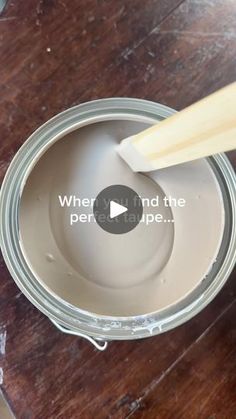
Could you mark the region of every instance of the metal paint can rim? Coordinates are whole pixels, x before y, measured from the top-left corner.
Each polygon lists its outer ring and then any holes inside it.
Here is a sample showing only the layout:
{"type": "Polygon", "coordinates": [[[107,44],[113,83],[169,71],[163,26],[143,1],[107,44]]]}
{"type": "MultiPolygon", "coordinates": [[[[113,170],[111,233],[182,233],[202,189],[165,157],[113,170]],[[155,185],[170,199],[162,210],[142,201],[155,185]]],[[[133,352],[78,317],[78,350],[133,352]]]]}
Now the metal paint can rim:
{"type": "Polygon", "coordinates": [[[236,176],[226,156],[218,155],[208,159],[218,179],[224,200],[227,224],[224,234],[218,260],[206,279],[186,298],[177,304],[159,312],[139,316],[121,317],[105,316],[87,312],[71,305],[60,298],[46,291],[34,278],[21,252],[19,244],[20,239],[18,221],[20,198],[25,181],[32,167],[48,147],[67,133],[86,125],[100,121],[120,119],[124,118],[138,121],[157,122],[173,114],[174,110],[160,104],[140,99],[117,98],[102,99],[82,104],[69,109],[57,115],[36,130],[21,147],[10,165],[3,182],[0,197],[0,244],[5,261],[12,276],[20,289],[36,307],[54,321],[73,331],[102,339],[116,340],[121,339],[136,339],[158,334],[171,329],[187,321],[198,313],[215,297],[226,281],[235,264],[236,256],[236,176]]]}

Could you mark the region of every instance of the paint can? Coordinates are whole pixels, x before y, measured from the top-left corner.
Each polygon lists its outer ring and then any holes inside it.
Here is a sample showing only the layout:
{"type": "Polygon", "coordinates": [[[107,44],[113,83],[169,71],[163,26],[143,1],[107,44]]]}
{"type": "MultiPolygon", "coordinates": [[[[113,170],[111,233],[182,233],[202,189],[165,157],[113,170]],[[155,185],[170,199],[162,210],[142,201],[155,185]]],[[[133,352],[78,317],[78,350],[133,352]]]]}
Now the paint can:
{"type": "Polygon", "coordinates": [[[34,132],[18,151],[11,164],[4,179],[1,189],[0,202],[0,244],[6,264],[14,280],[25,296],[63,332],[83,337],[95,345],[97,349],[104,350],[109,340],[126,340],[144,338],[159,334],[174,328],[190,319],[198,313],[217,295],[229,276],[235,264],[236,252],[236,226],[235,222],[236,208],[236,176],[227,158],[224,154],[214,156],[208,159],[217,179],[223,197],[225,216],[225,224],[223,237],[216,261],[206,278],[186,297],[176,304],[156,313],[126,317],[99,315],[83,310],[70,304],[52,293],[36,279],[22,252],[20,244],[19,219],[19,210],[23,188],[32,167],[46,149],[69,133],[75,130],[97,122],[124,119],[147,123],[154,123],[162,120],[173,114],[175,111],[163,105],[139,99],[115,98],[94,101],[79,105],[65,111],[50,120],[34,132]]]}

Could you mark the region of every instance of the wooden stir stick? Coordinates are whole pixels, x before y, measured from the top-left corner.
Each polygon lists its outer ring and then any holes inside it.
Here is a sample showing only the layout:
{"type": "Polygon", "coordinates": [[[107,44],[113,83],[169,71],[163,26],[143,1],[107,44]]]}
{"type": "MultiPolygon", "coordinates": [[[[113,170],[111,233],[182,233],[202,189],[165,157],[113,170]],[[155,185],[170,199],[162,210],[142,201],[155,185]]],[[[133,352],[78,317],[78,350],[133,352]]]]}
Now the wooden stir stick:
{"type": "Polygon", "coordinates": [[[236,82],[235,82],[179,112],[170,117],[131,137],[124,139],[117,148],[120,155],[127,163],[133,171],[149,171],[163,168],[194,160],[222,152],[231,150],[236,148],[236,82]]]}

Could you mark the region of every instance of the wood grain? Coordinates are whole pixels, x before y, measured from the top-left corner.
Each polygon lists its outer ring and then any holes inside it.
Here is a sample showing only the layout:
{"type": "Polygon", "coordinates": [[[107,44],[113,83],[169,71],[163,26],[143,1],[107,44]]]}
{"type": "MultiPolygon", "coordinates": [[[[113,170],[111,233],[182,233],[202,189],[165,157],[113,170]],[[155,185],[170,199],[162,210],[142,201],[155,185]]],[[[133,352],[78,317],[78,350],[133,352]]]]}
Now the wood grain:
{"type": "Polygon", "coordinates": [[[144,172],[161,169],[228,151],[236,149],[236,83],[232,83],[162,121],[136,134],[123,140],[119,145],[117,149],[120,155],[131,168],[134,172],[144,172]]]}
{"type": "Polygon", "coordinates": [[[235,350],[236,340],[235,326],[236,306],[235,300],[218,318],[197,341],[194,345],[190,346],[184,354],[168,370],[167,374],[164,374],[157,388],[151,389],[144,401],[139,403],[139,409],[134,413],[129,416],[133,418],[173,418],[173,410],[176,419],[188,418],[188,419],[217,417],[222,418],[234,418],[236,410],[236,376],[235,372],[236,366],[235,350]]]}
{"type": "MultiPolygon", "coordinates": [[[[131,0],[40,0],[27,0],[23,2],[9,1],[0,19],[0,179],[2,179],[13,156],[30,133],[50,117],[72,105],[100,97],[121,96],[141,97],[161,102],[177,109],[181,109],[234,80],[236,75],[236,4],[234,0],[131,0]]],[[[235,345],[235,328],[234,321],[236,288],[234,274],[217,297],[202,313],[186,324],[166,334],[141,341],[110,343],[107,352],[98,353],[84,340],[60,334],[44,316],[29,303],[16,287],[1,257],[0,267],[0,334],[6,333],[5,353],[0,355],[0,367],[3,371],[2,390],[17,418],[24,419],[53,418],[123,418],[131,416],[150,418],[199,418],[230,419],[235,417],[235,381],[236,367],[233,352],[235,345]]],[[[235,152],[229,156],[236,165],[235,152]]]]}

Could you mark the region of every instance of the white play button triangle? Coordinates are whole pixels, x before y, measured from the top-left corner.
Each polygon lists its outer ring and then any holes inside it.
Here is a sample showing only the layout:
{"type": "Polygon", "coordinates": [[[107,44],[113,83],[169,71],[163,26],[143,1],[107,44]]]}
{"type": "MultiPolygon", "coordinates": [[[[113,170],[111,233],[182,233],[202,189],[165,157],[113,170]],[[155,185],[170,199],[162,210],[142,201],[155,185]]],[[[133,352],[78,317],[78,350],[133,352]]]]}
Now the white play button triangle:
{"type": "Polygon", "coordinates": [[[138,225],[142,218],[143,210],[142,201],[138,194],[135,191],[128,187],[123,185],[110,185],[99,193],[96,198],[93,207],[93,214],[98,225],[105,231],[112,234],[122,234],[130,232],[138,225]]]}
{"type": "Polygon", "coordinates": [[[110,217],[111,219],[118,216],[122,214],[128,210],[128,208],[115,202],[116,201],[110,201],[110,217]]]}

